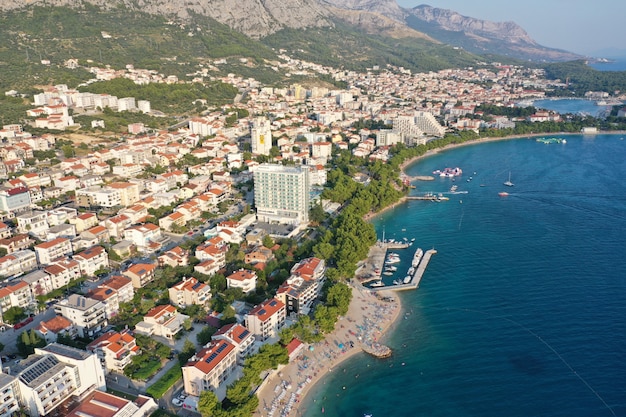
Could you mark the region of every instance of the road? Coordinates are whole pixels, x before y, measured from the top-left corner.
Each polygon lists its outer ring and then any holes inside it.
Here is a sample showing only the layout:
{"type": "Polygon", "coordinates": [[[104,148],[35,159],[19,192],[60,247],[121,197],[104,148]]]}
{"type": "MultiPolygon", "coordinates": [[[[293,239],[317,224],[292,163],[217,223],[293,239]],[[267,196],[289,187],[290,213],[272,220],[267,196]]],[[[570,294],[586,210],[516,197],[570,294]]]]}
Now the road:
{"type": "Polygon", "coordinates": [[[17,353],[17,348],[16,344],[17,338],[21,335],[23,331],[29,331],[38,326],[41,321],[46,321],[52,319],[56,315],[53,308],[51,307],[44,312],[39,314],[34,317],[32,322],[17,330],[9,329],[0,333],[0,341],[5,347],[2,353],[3,355],[17,353]]]}

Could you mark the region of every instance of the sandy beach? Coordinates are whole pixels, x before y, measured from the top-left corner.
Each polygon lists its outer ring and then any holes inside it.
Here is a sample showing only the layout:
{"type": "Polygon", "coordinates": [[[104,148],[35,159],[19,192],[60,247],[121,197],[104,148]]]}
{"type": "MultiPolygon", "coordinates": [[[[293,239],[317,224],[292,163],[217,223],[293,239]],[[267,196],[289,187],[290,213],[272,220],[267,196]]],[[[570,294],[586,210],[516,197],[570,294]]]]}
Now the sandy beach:
{"type": "Polygon", "coordinates": [[[259,399],[259,406],[255,415],[275,417],[295,416],[300,404],[309,391],[316,383],[330,372],[340,369],[339,364],[358,353],[363,352],[363,348],[376,345],[387,330],[394,324],[402,309],[399,299],[394,293],[385,291],[374,294],[358,283],[351,283],[353,297],[347,314],[338,321],[333,332],[327,335],[323,341],[311,345],[307,345],[296,359],[272,374],[261,390],[257,392],[259,399]]]}

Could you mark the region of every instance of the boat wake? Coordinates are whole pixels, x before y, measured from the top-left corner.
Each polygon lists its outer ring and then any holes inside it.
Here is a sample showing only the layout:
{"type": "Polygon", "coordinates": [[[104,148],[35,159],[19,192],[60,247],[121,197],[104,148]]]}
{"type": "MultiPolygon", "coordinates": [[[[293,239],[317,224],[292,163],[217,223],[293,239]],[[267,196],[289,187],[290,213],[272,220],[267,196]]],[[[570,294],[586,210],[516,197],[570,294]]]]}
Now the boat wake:
{"type": "Polygon", "coordinates": [[[549,349],[589,390],[590,392],[594,394],[613,416],[618,417],[611,407],[597,391],[578,373],[552,345],[531,329],[520,323],[508,317],[495,314],[479,310],[460,308],[438,307],[423,307],[427,309],[453,311],[457,311],[478,313],[496,319],[504,320],[515,325],[534,337],[549,349]]]}

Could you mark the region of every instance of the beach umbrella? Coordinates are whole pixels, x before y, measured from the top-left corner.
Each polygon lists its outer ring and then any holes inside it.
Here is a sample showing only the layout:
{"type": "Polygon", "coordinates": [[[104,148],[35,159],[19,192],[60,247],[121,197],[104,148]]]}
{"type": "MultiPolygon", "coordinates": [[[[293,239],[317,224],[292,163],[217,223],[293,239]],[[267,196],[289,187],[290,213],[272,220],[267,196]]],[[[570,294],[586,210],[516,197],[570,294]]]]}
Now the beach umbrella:
{"type": "Polygon", "coordinates": [[[309,350],[312,351],[314,351],[314,346],[309,346],[309,350]]]}

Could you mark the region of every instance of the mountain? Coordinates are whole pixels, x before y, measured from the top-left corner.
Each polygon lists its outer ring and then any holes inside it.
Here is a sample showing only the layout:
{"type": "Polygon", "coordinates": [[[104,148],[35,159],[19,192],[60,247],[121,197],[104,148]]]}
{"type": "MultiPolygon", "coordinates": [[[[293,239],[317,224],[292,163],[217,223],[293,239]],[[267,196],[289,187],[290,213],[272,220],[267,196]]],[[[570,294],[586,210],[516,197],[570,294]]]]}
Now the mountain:
{"type": "Polygon", "coordinates": [[[525,60],[540,61],[562,61],[580,59],[581,56],[570,52],[543,46],[534,41],[523,28],[513,22],[493,22],[465,16],[451,10],[437,8],[426,5],[421,5],[407,11],[406,22],[408,26],[425,33],[442,42],[461,47],[471,52],[481,54],[497,54],[525,60]]]}
{"type": "Polygon", "coordinates": [[[20,9],[31,6],[60,7],[69,7],[73,9],[81,9],[86,7],[95,6],[99,8],[113,10],[121,7],[134,11],[185,21],[195,14],[210,17],[223,24],[252,38],[260,38],[285,28],[327,27],[332,25],[328,18],[329,13],[326,6],[315,0],[137,0],[0,0],[0,11],[6,11],[20,9]]]}

